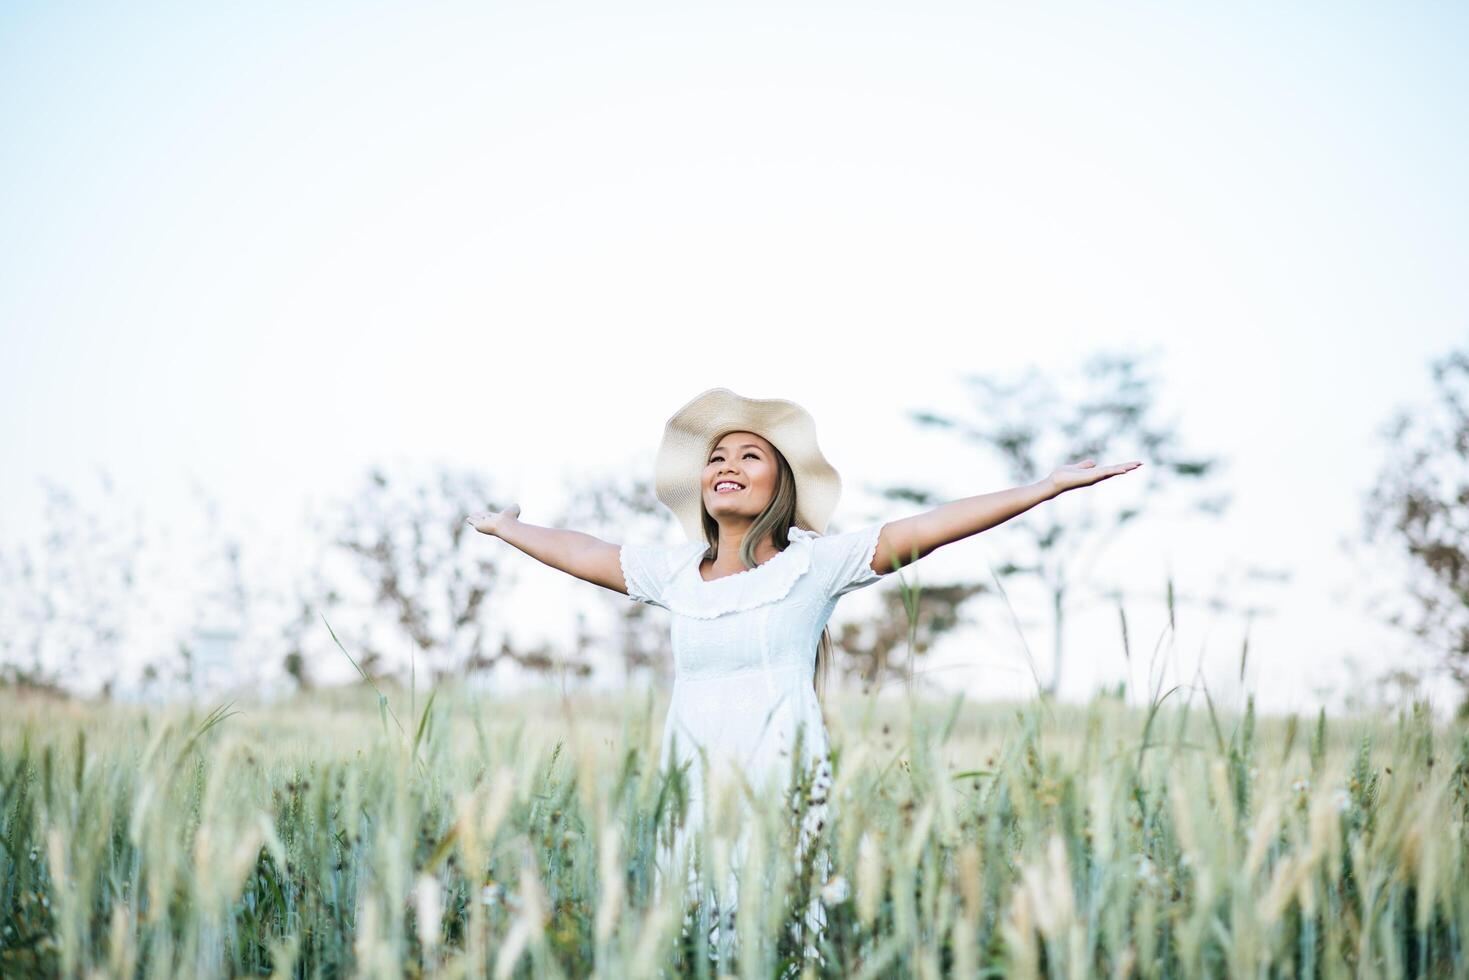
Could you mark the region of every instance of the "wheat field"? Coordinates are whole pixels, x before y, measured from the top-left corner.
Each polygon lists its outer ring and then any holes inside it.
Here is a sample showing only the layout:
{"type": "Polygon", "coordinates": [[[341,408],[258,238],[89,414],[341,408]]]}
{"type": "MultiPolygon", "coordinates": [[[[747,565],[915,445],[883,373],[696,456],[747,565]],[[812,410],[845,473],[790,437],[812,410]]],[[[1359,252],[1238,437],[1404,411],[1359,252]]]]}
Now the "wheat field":
{"type": "Polygon", "coordinates": [[[1461,728],[1436,726],[1421,704],[1393,718],[1266,718],[1218,713],[1205,699],[1139,708],[1105,696],[1083,705],[832,696],[827,703],[835,770],[819,842],[831,861],[829,878],[791,847],[814,793],[798,779],[785,795],[733,788],[718,794],[691,855],[723,881],[736,833],[748,837],[729,931],[714,932],[720,893],[664,884],[653,869],[686,805],[687,781],[656,766],[663,699],[658,691],[616,697],[537,695],[500,700],[458,689],[415,692],[358,685],[271,704],[159,709],[0,692],[0,968],[5,977],[431,976],[436,977],[1235,977],[1465,976],[1469,897],[1464,828],[1469,798],[1469,740],[1461,728]],[[816,930],[799,911],[818,901],[826,921],[816,930]]]}

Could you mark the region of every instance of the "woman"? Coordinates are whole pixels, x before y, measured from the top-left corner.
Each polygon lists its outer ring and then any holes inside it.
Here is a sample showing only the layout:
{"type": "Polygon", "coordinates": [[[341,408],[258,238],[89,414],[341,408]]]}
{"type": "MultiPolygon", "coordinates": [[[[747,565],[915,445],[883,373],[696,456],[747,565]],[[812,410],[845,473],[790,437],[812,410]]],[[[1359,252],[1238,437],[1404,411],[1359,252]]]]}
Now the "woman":
{"type": "MultiPolygon", "coordinates": [[[[831,644],[826,625],[839,598],[948,544],[999,524],[1064,491],[1095,483],[1142,465],[1137,461],[1100,468],[1091,459],[1061,468],[1031,485],[949,502],[928,512],[839,534],[822,534],[841,494],[841,478],[820,452],[811,415],[789,400],[747,398],[717,387],[693,399],[668,420],[656,464],[656,493],[682,524],[689,542],[673,546],[615,545],[579,532],[540,527],[518,521],[519,506],[468,518],[476,530],[499,537],[548,565],[671,612],[675,678],[664,727],[660,766],[689,766],[690,808],[684,828],[698,828],[703,818],[706,786],[738,772],[759,792],[764,780],[792,775],[792,754],[800,733],[801,763],[814,778],[806,831],[819,832],[825,817],[825,790],[831,780],[828,742],[817,692],[829,666],[831,644]]],[[[815,929],[825,921],[818,901],[807,916],[815,929]]],[[[672,868],[684,857],[681,835],[671,852],[672,868]]],[[[824,853],[816,861],[823,880],[827,869],[824,853]]]]}

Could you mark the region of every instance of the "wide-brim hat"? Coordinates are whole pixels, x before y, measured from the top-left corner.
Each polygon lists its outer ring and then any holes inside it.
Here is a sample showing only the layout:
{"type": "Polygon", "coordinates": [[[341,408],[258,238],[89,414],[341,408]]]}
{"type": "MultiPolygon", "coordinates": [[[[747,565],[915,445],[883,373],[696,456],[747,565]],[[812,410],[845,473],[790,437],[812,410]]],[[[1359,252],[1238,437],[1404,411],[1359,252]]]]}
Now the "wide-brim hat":
{"type": "Polygon", "coordinates": [[[796,526],[823,534],[841,495],[841,477],[818,448],[814,420],[804,408],[788,400],[747,398],[723,387],[706,390],[683,406],[667,420],[655,464],[655,490],[660,501],[674,513],[691,541],[705,541],[701,520],[702,504],[701,473],[718,438],[731,431],[752,431],[770,442],[784,457],[793,471],[797,490],[796,526]]]}

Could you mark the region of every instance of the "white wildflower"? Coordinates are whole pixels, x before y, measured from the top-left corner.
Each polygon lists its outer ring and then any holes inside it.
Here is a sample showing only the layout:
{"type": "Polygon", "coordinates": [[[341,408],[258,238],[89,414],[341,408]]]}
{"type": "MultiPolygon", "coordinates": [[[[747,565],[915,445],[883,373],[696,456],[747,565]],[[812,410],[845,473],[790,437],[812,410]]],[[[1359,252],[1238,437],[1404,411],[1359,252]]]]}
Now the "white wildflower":
{"type": "Polygon", "coordinates": [[[1147,855],[1142,853],[1138,853],[1134,855],[1137,865],[1136,875],[1139,879],[1150,884],[1158,880],[1158,876],[1153,863],[1147,855]]]}
{"type": "Polygon", "coordinates": [[[870,926],[877,913],[877,900],[883,885],[883,855],[878,841],[870,832],[864,832],[859,840],[856,890],[859,921],[865,926],[870,926]]]}
{"type": "Polygon", "coordinates": [[[1051,939],[1066,934],[1075,922],[1074,894],[1069,873],[1065,846],[1059,836],[1052,834],[1044,856],[1022,867],[1020,892],[1024,894],[1036,926],[1045,938],[1051,939]]]}
{"type": "Polygon", "coordinates": [[[414,892],[417,934],[421,945],[428,950],[436,948],[440,935],[443,913],[440,887],[436,878],[427,874],[420,874],[416,882],[414,892]]]}
{"type": "Polygon", "coordinates": [[[829,906],[835,905],[845,900],[849,896],[850,892],[847,880],[842,875],[836,875],[826,883],[821,892],[822,901],[829,906]]]}

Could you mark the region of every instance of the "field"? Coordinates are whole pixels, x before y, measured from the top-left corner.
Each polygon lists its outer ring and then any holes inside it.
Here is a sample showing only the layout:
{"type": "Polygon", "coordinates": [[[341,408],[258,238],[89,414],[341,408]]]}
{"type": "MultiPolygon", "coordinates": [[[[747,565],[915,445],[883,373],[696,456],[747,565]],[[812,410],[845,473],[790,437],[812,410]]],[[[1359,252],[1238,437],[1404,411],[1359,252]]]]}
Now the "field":
{"type": "Polygon", "coordinates": [[[1215,713],[1203,698],[1148,711],[1102,697],[1085,706],[833,697],[826,706],[836,759],[824,833],[833,875],[824,882],[789,856],[809,787],[789,798],[718,796],[706,855],[721,863],[739,826],[751,834],[730,948],[709,945],[710,903],[656,883],[652,863],[683,803],[681,779],[656,768],[663,695],[495,700],[453,689],[416,693],[356,686],[279,703],[194,711],[60,700],[0,690],[0,975],[11,976],[743,976],[921,977],[1466,976],[1469,894],[1464,828],[1469,799],[1469,740],[1460,728],[1435,727],[1421,708],[1384,719],[1259,718],[1215,713]],[[821,901],[826,928],[813,936],[796,910],[821,901]]]}

